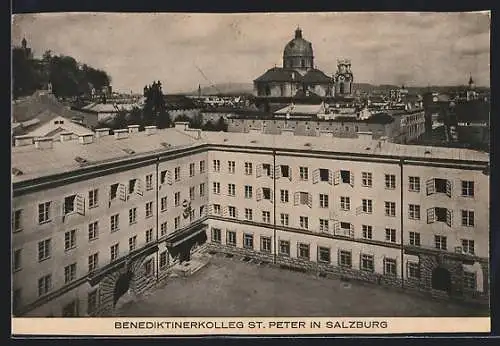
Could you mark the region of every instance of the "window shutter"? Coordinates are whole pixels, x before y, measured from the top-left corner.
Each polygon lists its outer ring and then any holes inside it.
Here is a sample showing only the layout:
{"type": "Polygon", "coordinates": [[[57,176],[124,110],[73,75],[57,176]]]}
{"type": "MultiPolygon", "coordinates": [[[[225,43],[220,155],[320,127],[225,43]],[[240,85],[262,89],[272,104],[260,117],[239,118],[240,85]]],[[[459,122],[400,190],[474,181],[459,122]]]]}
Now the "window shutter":
{"type": "Polygon", "coordinates": [[[356,208],[356,215],[359,215],[363,213],[363,206],[360,206],[356,208]]]}
{"type": "Polygon", "coordinates": [[[275,172],[275,171],[271,165],[269,165],[269,171],[270,175],[268,175],[272,178],[274,178],[275,172]]]}
{"type": "Polygon", "coordinates": [[[452,224],[452,210],[448,209],[447,209],[446,219],[446,223],[450,228],[452,224]]]}
{"type": "Polygon", "coordinates": [[[434,179],[430,179],[426,181],[426,189],[427,195],[430,195],[435,193],[435,181],[434,179]]]}
{"type": "Polygon", "coordinates": [[[288,177],[291,182],[292,180],[292,168],[290,166],[286,166],[288,167],[288,177]]]}
{"type": "Polygon", "coordinates": [[[334,185],[338,185],[340,182],[340,171],[335,171],[334,173],[333,182],[334,180],[334,185]]]}
{"type": "Polygon", "coordinates": [[[213,215],[214,213],[214,209],[213,204],[209,204],[211,205],[208,205],[208,214],[213,215]]]}
{"type": "Polygon", "coordinates": [[[257,188],[256,195],[256,199],[257,201],[261,201],[262,199],[262,194],[263,196],[262,189],[263,188],[257,188]]]}
{"type": "Polygon", "coordinates": [[[276,179],[280,179],[281,177],[281,167],[282,166],[278,165],[276,166],[275,167],[275,171],[274,176],[276,179]]]}
{"type": "Polygon", "coordinates": [[[262,172],[263,168],[262,169],[262,164],[257,164],[256,167],[256,177],[258,178],[262,176],[262,172]]]}
{"type": "Polygon", "coordinates": [[[310,193],[308,193],[308,199],[307,204],[309,208],[312,208],[312,194],[310,193]]]}
{"type": "Polygon", "coordinates": [[[228,208],[227,206],[224,206],[222,211],[222,215],[223,217],[227,217],[229,213],[228,208]]]}
{"type": "Polygon", "coordinates": [[[435,220],[435,209],[433,208],[428,208],[427,211],[427,223],[433,223],[435,220]]]}
{"type": "Polygon", "coordinates": [[[234,217],[237,218],[238,218],[238,210],[236,207],[234,208],[235,212],[234,217]]]}
{"type": "Polygon", "coordinates": [[[350,238],[354,238],[354,226],[351,222],[350,225],[350,231],[349,236],[350,238]]]}
{"type": "Polygon", "coordinates": [[[313,172],[312,176],[313,184],[315,184],[319,182],[320,174],[320,173],[319,169],[315,169],[313,172]]]}
{"type": "Polygon", "coordinates": [[[332,170],[329,170],[328,173],[328,183],[331,185],[333,185],[334,175],[332,170]]]}
{"type": "Polygon", "coordinates": [[[452,182],[449,180],[447,180],[446,183],[446,195],[451,198],[452,190],[452,182]]]}
{"type": "Polygon", "coordinates": [[[119,184],[118,189],[118,193],[120,200],[126,201],[127,199],[127,190],[125,185],[123,184],[119,184]]]}
{"type": "Polygon", "coordinates": [[[270,189],[270,200],[272,204],[274,202],[274,198],[273,189],[270,189]]]}
{"type": "Polygon", "coordinates": [[[137,195],[143,196],[143,189],[142,180],[138,179],[136,182],[136,191],[137,195]]]}
{"type": "Polygon", "coordinates": [[[173,183],[172,173],[170,171],[166,171],[166,181],[168,185],[172,185],[173,183]]]}
{"type": "Polygon", "coordinates": [[[300,192],[295,192],[294,195],[294,204],[295,206],[299,205],[300,201],[300,192]]]}
{"type": "Polygon", "coordinates": [[[334,221],[334,234],[337,235],[339,234],[340,230],[340,222],[336,221],[335,223],[334,221]]]}
{"type": "Polygon", "coordinates": [[[85,199],[84,197],[80,195],[76,195],[75,200],[75,208],[78,214],[83,215],[85,215],[85,199]]]}
{"type": "Polygon", "coordinates": [[[350,174],[350,184],[352,188],[354,185],[354,175],[351,171],[350,174]]]}

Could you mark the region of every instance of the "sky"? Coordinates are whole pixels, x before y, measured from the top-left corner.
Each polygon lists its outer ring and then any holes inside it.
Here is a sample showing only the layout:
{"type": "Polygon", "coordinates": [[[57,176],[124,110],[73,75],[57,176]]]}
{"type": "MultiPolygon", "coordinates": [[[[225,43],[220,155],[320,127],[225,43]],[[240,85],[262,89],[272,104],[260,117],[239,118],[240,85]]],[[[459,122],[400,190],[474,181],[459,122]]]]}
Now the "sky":
{"type": "Polygon", "coordinates": [[[295,29],[300,25],[305,39],[312,42],[316,66],[330,76],[335,72],[337,58],[351,58],[355,82],[378,84],[404,84],[408,86],[449,85],[467,84],[470,73],[478,86],[490,86],[490,12],[448,13],[271,13],[249,14],[113,13],[54,13],[14,15],[12,21],[12,45],[19,45],[24,36],[37,57],[47,50],[57,54],[69,55],[81,62],[106,71],[111,76],[113,90],[128,92],[142,92],[143,86],[160,79],[165,93],[186,92],[215,83],[250,83],[270,68],[281,65],[284,46],[293,38],[295,29]],[[207,79],[197,69],[202,69],[207,79]]]}

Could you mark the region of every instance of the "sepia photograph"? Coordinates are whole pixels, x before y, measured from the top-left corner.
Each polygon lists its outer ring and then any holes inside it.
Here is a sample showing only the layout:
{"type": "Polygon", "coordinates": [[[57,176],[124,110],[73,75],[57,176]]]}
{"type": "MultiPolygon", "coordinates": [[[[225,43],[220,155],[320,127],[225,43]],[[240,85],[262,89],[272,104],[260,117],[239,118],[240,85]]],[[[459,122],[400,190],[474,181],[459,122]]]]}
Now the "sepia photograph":
{"type": "Polygon", "coordinates": [[[367,322],[395,318],[462,318],[464,329],[471,318],[490,318],[490,11],[472,12],[161,13],[36,13],[12,15],[11,31],[12,85],[11,132],[12,226],[11,237],[12,319],[35,318],[140,318],[269,318],[269,327],[277,327],[281,316],[297,322],[297,327],[286,324],[283,328],[303,328],[298,318],[347,318],[364,323],[363,328],[380,328],[367,322]]]}

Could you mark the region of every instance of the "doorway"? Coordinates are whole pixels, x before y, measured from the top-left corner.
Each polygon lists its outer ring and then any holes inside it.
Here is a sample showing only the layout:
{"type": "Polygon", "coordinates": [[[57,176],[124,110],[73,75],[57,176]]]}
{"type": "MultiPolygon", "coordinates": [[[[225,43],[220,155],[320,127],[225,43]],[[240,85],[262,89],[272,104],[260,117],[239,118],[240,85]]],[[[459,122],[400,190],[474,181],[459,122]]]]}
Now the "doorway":
{"type": "Polygon", "coordinates": [[[114,300],[113,305],[115,306],[119,298],[122,296],[129,290],[131,278],[132,278],[132,273],[129,271],[120,276],[117,281],[115,285],[114,294],[114,300]]]}
{"type": "Polygon", "coordinates": [[[450,273],[447,269],[441,267],[435,268],[432,273],[432,288],[437,290],[444,291],[449,293],[451,290],[451,277],[450,273]]]}

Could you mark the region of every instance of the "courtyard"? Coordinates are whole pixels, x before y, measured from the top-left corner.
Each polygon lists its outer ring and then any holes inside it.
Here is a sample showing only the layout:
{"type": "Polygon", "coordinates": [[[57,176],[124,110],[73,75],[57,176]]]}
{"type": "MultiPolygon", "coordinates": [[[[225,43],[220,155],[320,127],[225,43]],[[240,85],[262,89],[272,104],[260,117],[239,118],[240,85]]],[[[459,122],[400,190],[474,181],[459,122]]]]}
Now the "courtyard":
{"type": "Polygon", "coordinates": [[[311,274],[290,271],[243,261],[239,258],[227,258],[220,256],[213,256],[207,266],[188,277],[169,278],[166,284],[145,295],[124,304],[117,311],[117,316],[138,317],[269,317],[277,316],[296,317],[302,316],[315,317],[416,317],[431,316],[438,317],[489,316],[487,307],[481,308],[449,302],[440,301],[371,284],[356,282],[346,283],[340,280],[321,278],[311,274]]]}

